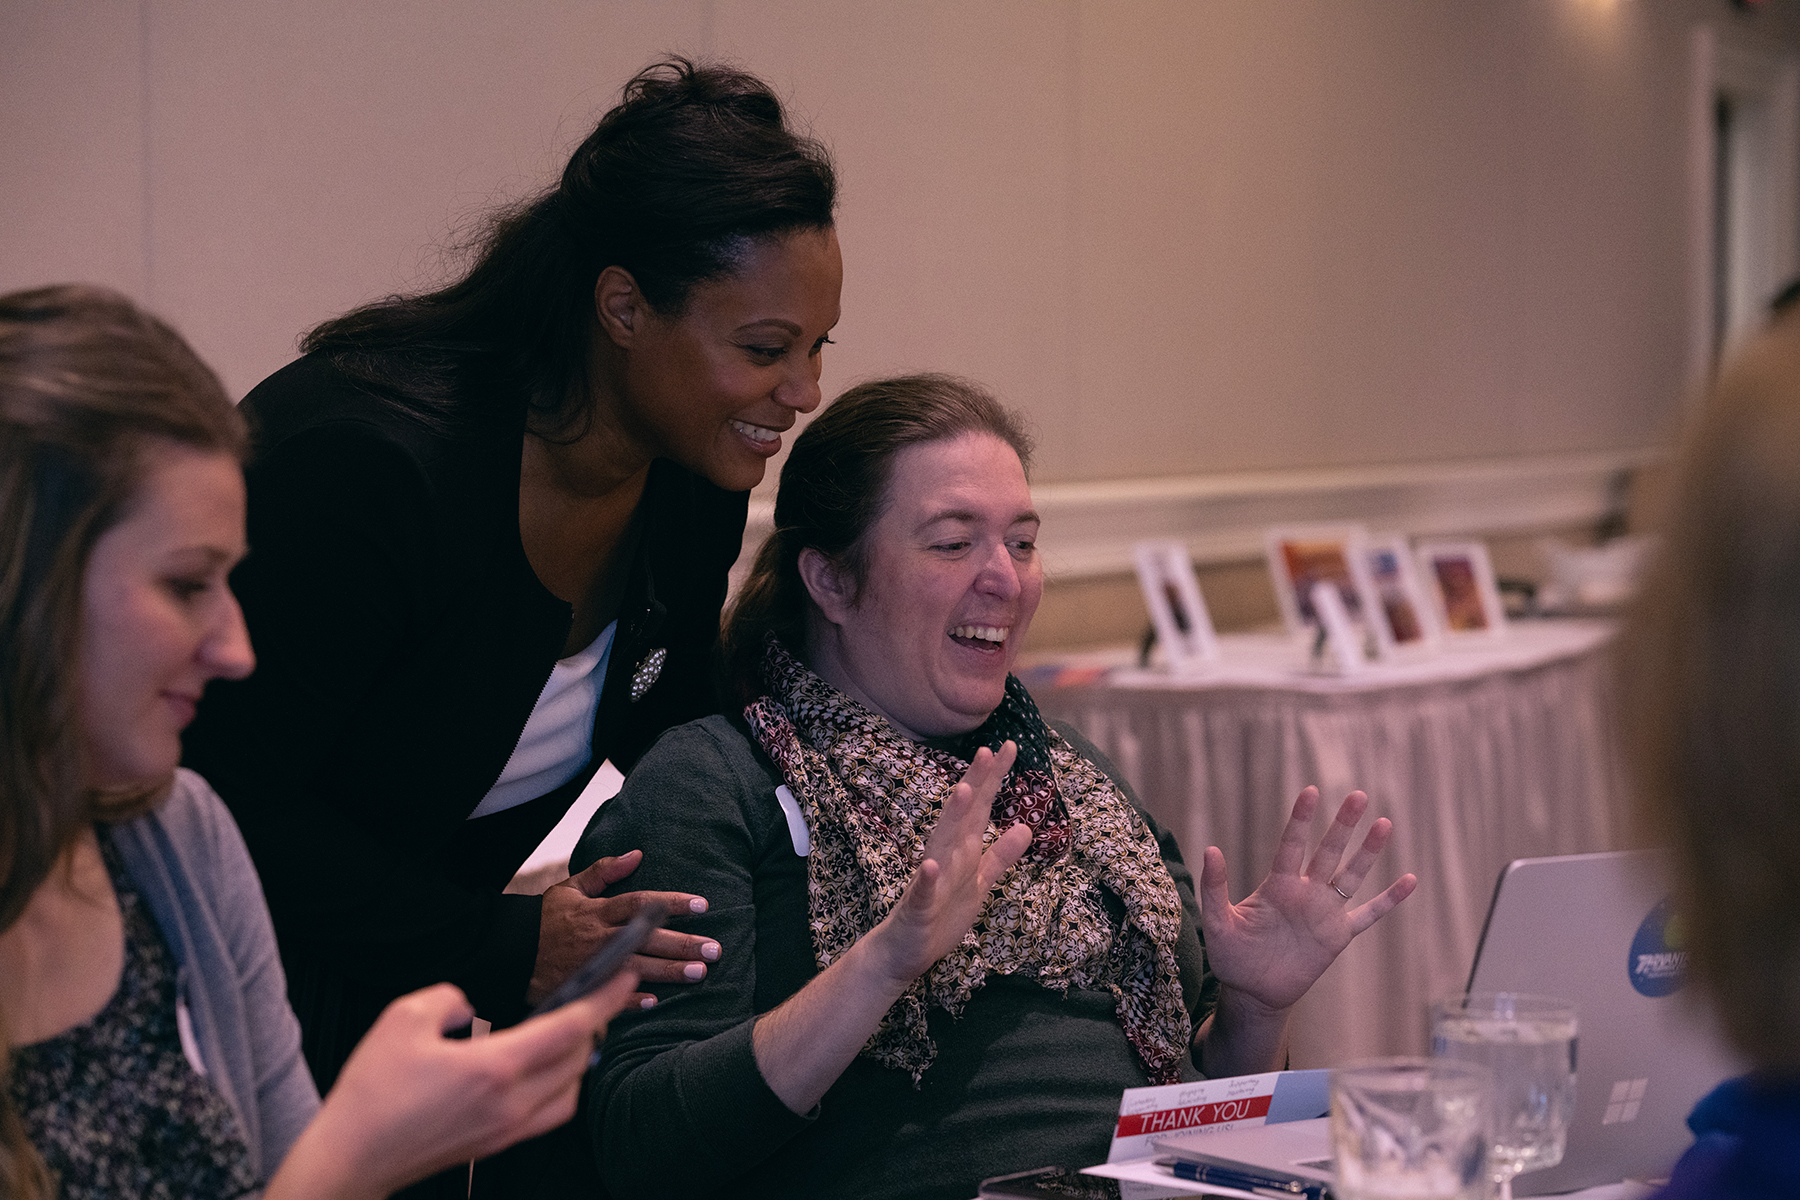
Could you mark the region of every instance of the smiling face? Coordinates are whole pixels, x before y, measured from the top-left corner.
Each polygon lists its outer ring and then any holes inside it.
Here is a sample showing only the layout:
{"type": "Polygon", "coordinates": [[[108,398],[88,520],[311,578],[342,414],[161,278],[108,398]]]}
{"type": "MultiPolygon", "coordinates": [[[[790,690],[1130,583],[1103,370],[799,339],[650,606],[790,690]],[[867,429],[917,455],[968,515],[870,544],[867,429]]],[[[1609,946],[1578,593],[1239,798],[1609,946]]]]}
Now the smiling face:
{"type": "Polygon", "coordinates": [[[768,460],[781,449],[781,434],[822,401],[819,382],[826,336],[839,320],[842,262],[834,229],[810,229],[748,243],[734,274],[695,285],[680,316],[666,317],[647,306],[618,267],[603,273],[596,293],[601,325],[610,344],[622,351],[616,395],[601,401],[604,413],[647,457],[668,457],[727,490],[747,490],[762,480],[768,460]]]}
{"type": "Polygon", "coordinates": [[[976,729],[1002,701],[1005,682],[1042,594],[1042,573],[1035,545],[1039,524],[1019,456],[1004,440],[984,432],[910,446],[896,454],[882,512],[863,538],[867,575],[859,592],[849,574],[812,549],[801,553],[801,572],[817,609],[808,638],[809,665],[826,681],[886,718],[902,734],[917,740],[976,729]]]}
{"type": "Polygon", "coordinates": [[[232,456],[156,440],[145,448],[146,475],[124,518],[97,538],[83,576],[79,663],[80,705],[91,787],[118,788],[153,782],[171,773],[181,759],[180,733],[192,718],[205,684],[213,678],[243,678],[255,665],[242,615],[227,585],[228,572],[245,554],[245,494],[241,471],[232,456]]]}

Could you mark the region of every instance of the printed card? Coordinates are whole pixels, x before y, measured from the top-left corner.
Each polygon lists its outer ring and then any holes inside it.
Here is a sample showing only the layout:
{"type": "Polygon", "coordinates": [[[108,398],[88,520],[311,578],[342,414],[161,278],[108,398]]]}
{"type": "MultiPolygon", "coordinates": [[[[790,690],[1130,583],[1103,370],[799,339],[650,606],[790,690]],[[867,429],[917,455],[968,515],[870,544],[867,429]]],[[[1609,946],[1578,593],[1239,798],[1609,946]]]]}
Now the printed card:
{"type": "Polygon", "coordinates": [[[1268,1073],[1162,1086],[1126,1089],[1123,1093],[1120,1114],[1106,1162],[1111,1163],[1143,1158],[1155,1152],[1151,1139],[1178,1133],[1201,1132],[1322,1117],[1328,1112],[1328,1071],[1322,1069],[1268,1073]]]}

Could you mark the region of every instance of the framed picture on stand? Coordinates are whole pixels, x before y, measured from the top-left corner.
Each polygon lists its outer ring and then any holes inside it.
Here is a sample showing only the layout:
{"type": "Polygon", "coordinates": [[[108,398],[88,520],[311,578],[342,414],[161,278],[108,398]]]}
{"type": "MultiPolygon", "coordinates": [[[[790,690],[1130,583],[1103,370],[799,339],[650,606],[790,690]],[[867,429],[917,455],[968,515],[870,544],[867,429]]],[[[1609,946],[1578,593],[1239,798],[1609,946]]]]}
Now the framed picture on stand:
{"type": "Polygon", "coordinates": [[[1412,657],[1428,654],[1439,649],[1440,631],[1433,601],[1421,579],[1413,554],[1405,539],[1397,534],[1370,537],[1366,555],[1371,583],[1376,599],[1375,615],[1396,654],[1412,657]]]}
{"type": "Polygon", "coordinates": [[[1363,643],[1366,657],[1391,658],[1394,646],[1377,615],[1378,600],[1369,570],[1367,530],[1359,523],[1273,527],[1265,535],[1266,554],[1278,601],[1287,629],[1298,637],[1316,639],[1322,623],[1311,595],[1315,584],[1328,583],[1337,591],[1344,610],[1363,643]]]}
{"type": "Polygon", "coordinates": [[[1451,640],[1504,636],[1507,627],[1505,613],[1486,546],[1481,541],[1422,543],[1414,549],[1418,568],[1432,597],[1446,638],[1451,640]]]}
{"type": "Polygon", "coordinates": [[[1166,660],[1173,674],[1197,674],[1219,657],[1218,641],[1198,583],[1189,551],[1183,542],[1171,540],[1151,540],[1135,543],[1134,552],[1137,574],[1159,643],[1163,646],[1166,660]]]}

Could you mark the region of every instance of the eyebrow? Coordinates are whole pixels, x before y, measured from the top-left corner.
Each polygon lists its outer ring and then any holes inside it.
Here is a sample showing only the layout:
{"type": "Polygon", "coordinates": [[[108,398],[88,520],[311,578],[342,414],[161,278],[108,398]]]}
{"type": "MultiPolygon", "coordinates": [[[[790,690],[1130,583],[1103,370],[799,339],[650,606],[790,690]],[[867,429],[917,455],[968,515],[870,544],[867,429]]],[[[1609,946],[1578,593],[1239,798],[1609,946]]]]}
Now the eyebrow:
{"type": "Polygon", "coordinates": [[[757,328],[761,326],[773,326],[781,329],[796,337],[802,336],[803,331],[797,323],[778,318],[765,318],[747,323],[739,327],[736,332],[743,333],[757,328]]]}
{"type": "MultiPolygon", "coordinates": [[[[974,511],[959,509],[949,509],[935,512],[920,522],[918,528],[922,530],[933,524],[946,520],[966,522],[974,522],[980,518],[974,511]]],[[[1009,526],[1028,522],[1042,524],[1041,518],[1035,510],[1023,510],[1008,521],[1009,526]]]]}
{"type": "MultiPolygon", "coordinates": [[[[173,548],[170,553],[174,555],[197,554],[214,564],[219,563],[230,562],[240,557],[236,550],[208,543],[197,543],[173,548]]],[[[245,545],[246,555],[249,547],[245,545]]]]}

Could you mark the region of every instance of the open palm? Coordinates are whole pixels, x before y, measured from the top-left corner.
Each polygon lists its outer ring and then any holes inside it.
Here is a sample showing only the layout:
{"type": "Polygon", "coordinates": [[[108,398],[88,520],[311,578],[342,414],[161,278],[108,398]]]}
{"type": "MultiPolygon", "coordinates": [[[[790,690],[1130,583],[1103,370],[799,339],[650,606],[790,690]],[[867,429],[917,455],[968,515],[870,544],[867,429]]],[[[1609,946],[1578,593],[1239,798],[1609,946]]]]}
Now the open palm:
{"type": "Polygon", "coordinates": [[[958,945],[974,923],[997,881],[1015,864],[1029,846],[1032,834],[1029,826],[1016,822],[990,844],[984,844],[994,797],[1016,757],[1016,744],[1007,740],[998,755],[983,747],[977,751],[967,773],[944,803],[938,823],[928,837],[925,856],[902,897],[883,924],[894,978],[910,981],[958,945]]]}
{"type": "Polygon", "coordinates": [[[1320,802],[1318,789],[1308,786],[1296,800],[1266,879],[1239,904],[1231,904],[1225,858],[1216,846],[1205,850],[1200,883],[1201,923],[1209,962],[1219,981],[1272,1010],[1285,1010],[1298,1000],[1356,935],[1367,929],[1416,889],[1416,876],[1405,874],[1368,902],[1353,908],[1347,906],[1391,835],[1392,825],[1385,817],[1377,820],[1348,862],[1339,867],[1357,825],[1367,809],[1367,797],[1360,791],[1349,794],[1309,862],[1306,857],[1308,830],[1320,802]]]}

